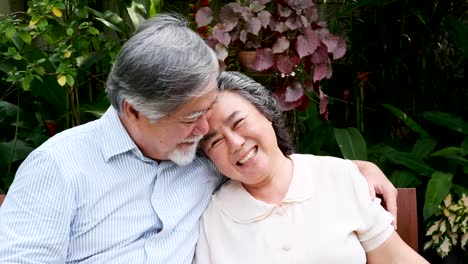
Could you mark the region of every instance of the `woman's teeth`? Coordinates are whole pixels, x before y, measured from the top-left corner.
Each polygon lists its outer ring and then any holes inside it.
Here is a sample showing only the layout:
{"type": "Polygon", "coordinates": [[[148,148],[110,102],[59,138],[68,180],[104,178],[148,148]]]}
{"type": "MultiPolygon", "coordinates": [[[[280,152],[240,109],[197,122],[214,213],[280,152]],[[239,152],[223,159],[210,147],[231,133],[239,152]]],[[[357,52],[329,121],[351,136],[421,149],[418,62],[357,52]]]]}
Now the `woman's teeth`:
{"type": "Polygon", "coordinates": [[[238,164],[239,165],[243,165],[249,161],[250,159],[254,157],[257,151],[257,147],[254,148],[243,158],[237,162],[238,164]]]}

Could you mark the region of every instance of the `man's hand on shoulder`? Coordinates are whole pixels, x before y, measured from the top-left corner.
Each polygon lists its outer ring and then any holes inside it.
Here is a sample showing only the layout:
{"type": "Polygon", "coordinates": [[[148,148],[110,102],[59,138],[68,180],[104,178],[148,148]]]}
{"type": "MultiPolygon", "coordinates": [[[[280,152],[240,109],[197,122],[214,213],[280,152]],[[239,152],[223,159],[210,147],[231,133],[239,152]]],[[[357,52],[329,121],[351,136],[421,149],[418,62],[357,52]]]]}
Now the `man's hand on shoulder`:
{"type": "Polygon", "coordinates": [[[366,179],[368,183],[369,189],[372,199],[375,199],[377,195],[382,196],[385,204],[385,208],[393,215],[395,219],[392,223],[395,229],[397,229],[397,190],[380,169],[378,166],[373,163],[366,161],[352,160],[357,165],[360,172],[366,179]]]}

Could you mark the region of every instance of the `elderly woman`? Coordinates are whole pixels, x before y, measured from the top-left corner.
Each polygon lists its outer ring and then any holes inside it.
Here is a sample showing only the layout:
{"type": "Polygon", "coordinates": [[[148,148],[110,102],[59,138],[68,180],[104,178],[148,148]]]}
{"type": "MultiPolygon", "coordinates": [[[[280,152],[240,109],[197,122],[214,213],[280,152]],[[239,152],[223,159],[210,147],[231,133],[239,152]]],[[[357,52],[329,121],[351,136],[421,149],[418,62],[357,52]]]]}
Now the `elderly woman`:
{"type": "Polygon", "coordinates": [[[428,263],[403,242],[392,226],[393,216],[381,207],[378,200],[371,200],[366,182],[355,165],[350,161],[331,157],[293,154],[293,147],[279,110],[273,98],[262,85],[239,73],[226,72],[221,74],[218,82],[221,92],[208,120],[210,129],[201,144],[203,150],[222,173],[231,179],[216,192],[201,219],[200,234],[194,259],[197,264],[220,263],[224,264],[233,263],[367,263],[428,263]]]}

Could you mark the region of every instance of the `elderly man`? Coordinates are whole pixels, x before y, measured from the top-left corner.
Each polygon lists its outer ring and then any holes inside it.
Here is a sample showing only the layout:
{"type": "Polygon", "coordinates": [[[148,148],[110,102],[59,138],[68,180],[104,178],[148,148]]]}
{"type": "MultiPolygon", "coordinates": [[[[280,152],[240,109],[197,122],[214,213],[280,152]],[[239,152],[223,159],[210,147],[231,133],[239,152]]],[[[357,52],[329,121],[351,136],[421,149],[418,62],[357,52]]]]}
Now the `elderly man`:
{"type": "MultiPolygon", "coordinates": [[[[0,263],[191,263],[198,234],[198,220],[222,178],[208,160],[196,154],[198,141],[208,132],[207,115],[217,96],[216,80],[219,70],[215,54],[196,33],[189,29],[185,20],[172,15],[160,15],[147,21],[122,48],[108,78],[106,89],[112,105],[100,119],[59,133],[32,152],[19,169],[0,212],[0,263]]],[[[395,189],[372,163],[360,163],[363,172],[374,189],[386,196],[387,203],[396,204],[395,189]]]]}

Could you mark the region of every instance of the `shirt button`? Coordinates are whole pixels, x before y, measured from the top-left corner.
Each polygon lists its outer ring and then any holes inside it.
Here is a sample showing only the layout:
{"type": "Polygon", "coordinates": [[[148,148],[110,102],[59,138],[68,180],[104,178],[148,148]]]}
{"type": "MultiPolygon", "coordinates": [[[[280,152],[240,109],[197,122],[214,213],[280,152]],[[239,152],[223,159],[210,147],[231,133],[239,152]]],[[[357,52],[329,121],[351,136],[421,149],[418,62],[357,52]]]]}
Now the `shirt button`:
{"type": "Polygon", "coordinates": [[[285,211],[285,209],[284,208],[278,207],[277,209],[276,207],[275,213],[280,216],[284,215],[285,211]]]}

